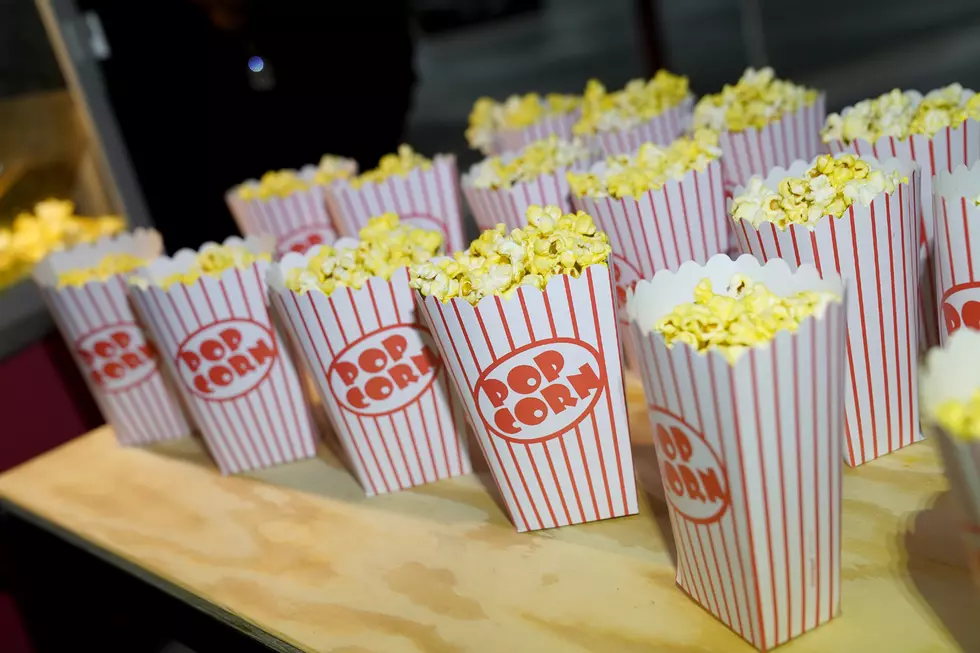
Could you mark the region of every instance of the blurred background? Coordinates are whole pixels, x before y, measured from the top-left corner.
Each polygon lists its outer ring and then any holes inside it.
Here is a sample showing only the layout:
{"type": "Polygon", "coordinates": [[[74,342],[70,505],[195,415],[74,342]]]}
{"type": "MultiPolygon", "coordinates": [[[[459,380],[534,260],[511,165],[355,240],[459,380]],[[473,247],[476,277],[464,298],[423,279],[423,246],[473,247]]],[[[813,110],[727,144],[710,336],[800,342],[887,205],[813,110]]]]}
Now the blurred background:
{"type": "MultiPolygon", "coordinates": [[[[464,132],[472,103],[483,94],[497,99],[528,91],[581,93],[588,78],[597,77],[611,90],[663,67],[689,76],[698,96],[737,80],[745,66],[773,66],[779,76],[825,90],[831,111],[897,87],[927,90],[955,81],[969,88],[980,88],[980,2],[973,0],[827,0],[817,3],[789,0],[388,0],[377,1],[225,0],[0,0],[0,228],[9,227],[17,215],[49,196],[73,200],[80,215],[123,214],[130,226],[156,226],[171,250],[236,232],[222,200],[223,189],[269,169],[313,163],[326,152],[355,157],[364,170],[404,141],[426,155],[455,152],[462,170],[481,158],[467,147],[464,132]]],[[[0,471],[102,423],[30,280],[0,288],[0,471]]],[[[0,594],[0,650],[29,650],[26,640],[14,641],[17,627],[0,594]]]]}

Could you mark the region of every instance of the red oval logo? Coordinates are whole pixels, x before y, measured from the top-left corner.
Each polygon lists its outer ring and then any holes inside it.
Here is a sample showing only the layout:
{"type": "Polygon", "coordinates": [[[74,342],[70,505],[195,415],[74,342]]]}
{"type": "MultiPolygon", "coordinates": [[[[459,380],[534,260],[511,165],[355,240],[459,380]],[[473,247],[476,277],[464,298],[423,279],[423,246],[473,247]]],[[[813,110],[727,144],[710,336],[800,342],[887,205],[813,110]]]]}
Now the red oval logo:
{"type": "Polygon", "coordinates": [[[727,476],[718,456],[701,435],[681,419],[659,408],[651,407],[651,417],[654,427],[654,440],[666,495],[673,506],[681,515],[693,522],[707,524],[717,521],[723,516],[730,502],[730,497],[727,476]]]}
{"type": "Polygon", "coordinates": [[[971,282],[969,283],[956,285],[947,290],[942,299],[942,313],[947,333],[951,335],[963,327],[973,330],[980,330],[980,282],[971,282]]]}
{"type": "Polygon", "coordinates": [[[642,275],[638,269],[629,262],[617,254],[613,254],[612,259],[613,275],[618,306],[621,321],[628,321],[626,310],[627,291],[633,288],[642,275]]]}
{"type": "Polygon", "coordinates": [[[474,399],[482,419],[491,432],[504,439],[524,444],[544,441],[558,436],[572,429],[590,414],[606,386],[604,365],[597,351],[587,343],[572,338],[555,338],[529,344],[505,355],[483,371],[474,388],[474,399]]]}
{"type": "Polygon", "coordinates": [[[365,416],[383,416],[402,409],[416,401],[432,384],[441,366],[431,335],[425,327],[404,324],[385,327],[365,335],[351,343],[337,354],[327,373],[332,394],[340,406],[353,413],[365,416]]]}
{"type": "Polygon", "coordinates": [[[333,230],[326,226],[314,226],[295,230],[279,238],[277,242],[277,254],[281,256],[289,252],[304,253],[311,248],[326,244],[331,244],[337,239],[333,230]]]}
{"type": "Polygon", "coordinates": [[[275,337],[264,325],[251,320],[234,318],[206,325],[186,338],[179,348],[177,354],[177,366],[179,374],[186,385],[196,395],[206,400],[219,401],[237,398],[251,391],[264,381],[270,372],[279,354],[275,337]]]}
{"type": "Polygon", "coordinates": [[[442,233],[448,244],[449,235],[444,221],[432,215],[424,213],[413,213],[399,213],[400,223],[406,223],[418,228],[442,233]]]}
{"type": "Polygon", "coordinates": [[[131,388],[145,380],[156,371],[156,352],[152,345],[145,340],[142,330],[135,323],[121,323],[104,327],[83,336],[76,341],[75,348],[79,356],[87,368],[88,375],[92,382],[108,393],[118,392],[131,388]]]}

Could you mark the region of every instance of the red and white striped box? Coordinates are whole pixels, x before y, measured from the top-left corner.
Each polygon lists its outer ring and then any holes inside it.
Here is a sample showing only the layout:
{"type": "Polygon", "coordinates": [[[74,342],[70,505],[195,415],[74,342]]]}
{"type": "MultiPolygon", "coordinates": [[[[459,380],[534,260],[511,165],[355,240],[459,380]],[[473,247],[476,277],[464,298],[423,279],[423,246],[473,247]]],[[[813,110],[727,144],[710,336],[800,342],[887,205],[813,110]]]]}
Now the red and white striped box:
{"type": "Polygon", "coordinates": [[[104,417],[113,428],[120,444],[137,445],[186,437],[193,429],[185,418],[176,394],[159,369],[157,349],[147,337],[129,305],[124,275],[118,274],[107,279],[90,281],[81,286],[59,287],[58,275],[71,270],[94,267],[108,254],[127,254],[146,259],[158,257],[162,250],[162,241],[157,231],[138,229],[131,233],[126,233],[52,254],[34,267],[34,278],[64,339],[104,417]]]}
{"type": "MultiPolygon", "coordinates": [[[[265,276],[270,263],[261,261],[244,268],[229,268],[219,277],[205,275],[192,284],[176,283],[165,289],[158,284],[169,275],[188,271],[198,254],[185,248],[172,257],[159,257],[141,271],[129,288],[130,296],[143,319],[223,475],[268,467],[316,455],[316,431],[303,395],[301,381],[269,313],[265,276]]],[[[271,252],[275,244],[270,237],[241,239],[232,237],[223,244],[247,247],[255,253],[271,252]]]]}
{"type": "MultiPolygon", "coordinates": [[[[591,215],[599,228],[607,234],[612,248],[612,261],[619,317],[624,329],[628,328],[629,319],[625,312],[626,293],[639,279],[650,279],[658,270],[669,269],[675,270],[687,260],[705,264],[713,255],[728,252],[728,220],[723,192],[722,167],[719,159],[710,162],[704,171],[689,170],[681,180],[668,179],[661,189],[648,191],[640,198],[628,197],[619,199],[572,196],[574,207],[591,215]]],[[[624,345],[631,368],[636,359],[631,349],[631,340],[625,337],[624,345]]],[[[601,171],[606,164],[601,162],[592,167],[594,171],[601,171]]]]}
{"type": "Polygon", "coordinates": [[[456,297],[446,304],[433,297],[418,297],[422,308],[488,464],[517,530],[523,532],[635,514],[638,509],[611,277],[605,264],[587,266],[580,279],[561,274],[550,279],[543,292],[529,286],[520,286],[510,298],[486,297],[476,307],[456,297]]]}
{"type": "Polygon", "coordinates": [[[463,250],[465,246],[460,207],[455,155],[437,155],[427,169],[416,167],[406,175],[393,175],[380,182],[365,182],[357,189],[347,180],[337,180],[327,188],[328,200],[341,236],[356,238],[369,219],[387,212],[397,213],[402,222],[424,229],[439,231],[443,234],[448,251],[463,250]]]}
{"type": "MultiPolygon", "coordinates": [[[[243,199],[238,192],[242,186],[257,185],[257,181],[249,180],[225,193],[225,200],[242,234],[248,236],[272,235],[276,240],[275,255],[281,256],[288,252],[304,252],[311,247],[323,244],[332,244],[337,237],[334,219],[327,204],[326,186],[312,183],[309,189],[295,191],[286,196],[263,199],[243,199]]],[[[315,166],[306,166],[297,172],[301,179],[312,182],[317,170],[315,166]]],[[[352,175],[356,173],[357,165],[354,160],[345,161],[352,175]]]]}
{"type": "Polygon", "coordinates": [[[641,145],[648,142],[666,147],[690,129],[693,114],[694,98],[689,95],[679,105],[667,109],[660,114],[643,123],[624,130],[603,130],[585,137],[591,145],[605,156],[626,155],[635,153],[641,145]]]}
{"type": "MultiPolygon", "coordinates": [[[[936,229],[933,211],[933,178],[944,171],[950,171],[957,165],[969,166],[980,160],[980,123],[969,118],[956,128],[948,127],[939,131],[931,138],[922,134],[915,134],[903,139],[887,136],[881,137],[874,143],[859,139],[848,144],[834,140],[827,142],[831,153],[852,152],[862,156],[872,155],[876,158],[893,157],[903,161],[917,163],[921,170],[920,185],[914,207],[919,217],[917,221],[920,234],[920,304],[918,308],[919,335],[917,344],[922,351],[939,344],[940,329],[935,308],[938,303],[935,253],[936,229]]],[[[851,107],[842,110],[842,115],[846,115],[851,107]]],[[[921,94],[913,93],[921,100],[921,94]]]]}
{"type": "Polygon", "coordinates": [[[580,110],[569,113],[545,117],[533,124],[522,129],[500,129],[493,136],[491,148],[491,154],[500,155],[521,150],[531,142],[544,139],[553,134],[564,140],[573,139],[573,127],[580,117],[580,110]]]}
{"type": "Polygon", "coordinates": [[[733,363],[716,351],[699,352],[684,343],[669,347],[652,325],[679,304],[693,301],[694,288],[702,278],[711,278],[714,288],[727,288],[733,274],[741,273],[762,282],[775,294],[786,295],[802,290],[820,290],[845,295],[841,278],[827,274],[823,280],[811,265],[792,271],[785,261],[773,260],[764,266],[748,255],[734,261],[720,254],[703,265],[687,262],[675,272],[663,271],[639,283],[629,302],[633,333],[642,351],[642,375],[656,451],[677,552],[676,584],[700,605],[757,648],[765,652],[836,617],[840,608],[842,435],[844,426],[845,310],[841,303],[830,303],[822,316],[805,319],[796,332],[780,331],[772,342],[748,349],[733,363]]]}
{"type": "Polygon", "coordinates": [[[354,472],[369,497],[471,472],[466,442],[465,415],[459,399],[450,389],[447,369],[440,358],[428,328],[421,323],[407,268],[399,268],[388,281],[374,276],[361,289],[340,288],[329,296],[317,290],[299,294],[284,285],[290,269],[305,269],[316,249],[304,255],[289,254],[269,270],[269,283],[273,298],[293,341],[299,345],[335,431],[344,448],[354,472]]]}
{"type": "MultiPolygon", "coordinates": [[[[795,267],[804,263],[815,265],[820,272],[840,275],[848,281],[848,370],[845,403],[847,419],[845,461],[854,467],[923,439],[919,427],[917,384],[917,324],[914,313],[918,304],[918,222],[914,208],[920,174],[914,165],[894,158],[880,163],[883,170],[897,170],[909,178],[891,194],[879,194],[869,206],[852,205],[841,218],[826,216],[812,226],[791,225],[783,231],[766,222],[757,229],[744,220],[737,223],[736,231],[742,251],[764,261],[782,257],[795,267]]],[[[764,185],[775,190],[783,178],[801,176],[814,162],[798,161],[787,170],[780,168],[771,171],[764,185]]],[[[872,157],[862,157],[876,165],[872,157]]]]}
{"type": "Polygon", "coordinates": [[[976,584],[980,588],[980,440],[965,440],[949,435],[934,421],[938,406],[949,400],[967,400],[980,389],[980,332],[968,329],[963,329],[951,335],[942,349],[935,348],[928,353],[919,374],[924,425],[936,439],[944,462],[945,472],[960,509],[960,532],[966,548],[976,584]]]}
{"type": "Polygon", "coordinates": [[[935,246],[935,272],[937,299],[932,308],[938,317],[940,341],[944,346],[950,335],[961,328],[980,330],[980,209],[973,200],[980,194],[980,161],[969,167],[957,166],[953,172],[941,171],[935,176],[933,199],[936,231],[935,246]]]}
{"type": "Polygon", "coordinates": [[[509,231],[527,226],[526,212],[528,207],[534,205],[543,206],[552,205],[559,206],[565,214],[572,210],[570,188],[566,175],[567,170],[586,170],[593,161],[583,161],[580,165],[559,168],[554,173],[538,175],[533,181],[516,183],[509,188],[479,188],[474,185],[474,180],[479,174],[479,166],[485,165],[486,160],[474,165],[461,179],[462,190],[476,222],[481,231],[492,229],[499,223],[504,223],[509,231]]]}

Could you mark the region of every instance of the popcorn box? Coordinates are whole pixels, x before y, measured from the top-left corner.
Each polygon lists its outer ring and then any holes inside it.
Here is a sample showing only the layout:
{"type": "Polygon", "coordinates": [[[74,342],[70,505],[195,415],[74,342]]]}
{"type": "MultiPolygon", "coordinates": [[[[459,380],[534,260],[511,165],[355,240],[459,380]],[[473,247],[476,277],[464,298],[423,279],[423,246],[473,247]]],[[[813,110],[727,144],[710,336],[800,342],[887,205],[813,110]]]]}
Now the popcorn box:
{"type": "MultiPolygon", "coordinates": [[[[651,278],[660,269],[676,269],[687,260],[705,264],[713,255],[728,251],[728,222],[723,192],[722,167],[719,160],[713,160],[703,171],[689,170],[681,180],[668,179],[662,188],[649,191],[639,198],[629,197],[620,199],[572,196],[574,207],[593,216],[596,225],[608,235],[612,249],[612,262],[619,318],[624,329],[628,327],[629,319],[625,311],[627,292],[638,280],[651,278]]],[[[636,360],[630,339],[626,337],[624,344],[632,368],[636,360]]],[[[606,164],[600,161],[592,169],[601,170],[606,164]]]]}
{"type": "Polygon", "coordinates": [[[580,117],[580,111],[576,111],[566,114],[545,117],[533,124],[522,129],[500,129],[493,135],[492,154],[499,155],[520,150],[532,142],[546,138],[553,134],[564,140],[570,140],[573,136],[573,127],[580,117]]]}
{"type": "Polygon", "coordinates": [[[950,486],[960,508],[961,523],[959,529],[967,551],[976,584],[980,587],[980,440],[965,440],[952,436],[934,422],[932,418],[940,404],[953,399],[966,400],[980,388],[980,333],[969,329],[964,329],[950,335],[943,349],[935,348],[928,353],[920,373],[921,398],[925,424],[937,440],[950,486]]]}
{"type": "MultiPolygon", "coordinates": [[[[903,139],[887,136],[883,136],[873,143],[860,139],[848,144],[836,140],[828,141],[830,153],[852,152],[864,157],[872,154],[875,158],[890,157],[918,164],[921,170],[920,185],[914,207],[917,214],[917,226],[920,236],[920,303],[918,309],[919,334],[918,345],[923,351],[939,343],[940,328],[935,308],[938,303],[935,254],[936,230],[933,211],[933,177],[944,171],[951,172],[956,165],[968,166],[980,160],[980,123],[969,118],[956,128],[948,127],[940,130],[931,138],[923,134],[915,134],[903,139]]],[[[849,112],[850,106],[842,111],[843,116],[849,112]]]]}
{"type": "Polygon", "coordinates": [[[269,271],[270,290],[293,341],[299,345],[327,412],[362,487],[369,497],[471,472],[463,408],[458,398],[450,391],[446,366],[441,361],[429,330],[420,321],[407,267],[398,269],[388,281],[373,276],[362,289],[341,288],[329,295],[316,291],[300,294],[285,287],[288,270],[306,267],[315,250],[303,255],[289,254],[269,271]]]}
{"type": "Polygon", "coordinates": [[[679,304],[692,301],[694,288],[702,278],[710,277],[715,288],[726,288],[734,272],[762,281],[775,294],[786,295],[803,289],[845,294],[840,278],[828,273],[823,280],[813,267],[804,265],[792,271],[785,261],[772,261],[763,266],[747,255],[734,261],[720,254],[702,265],[691,262],[638,283],[629,303],[633,334],[640,346],[642,377],[677,554],[676,584],[691,598],[755,647],[765,652],[834,618],[840,610],[842,433],[844,428],[845,310],[841,304],[830,304],[823,315],[805,320],[796,332],[780,331],[772,342],[748,349],[733,363],[717,351],[699,352],[682,342],[670,347],[652,325],[679,304]]]}
{"type": "Polygon", "coordinates": [[[638,512],[611,278],[607,266],[596,264],[586,267],[580,279],[561,274],[550,279],[543,292],[531,286],[519,286],[510,298],[486,297],[475,306],[457,297],[444,304],[434,297],[419,297],[419,301],[488,464],[517,530],[522,532],[599,520],[638,512]]]}
{"type": "Polygon", "coordinates": [[[406,176],[394,175],[380,182],[365,182],[357,189],[348,180],[339,180],[330,185],[327,190],[331,211],[341,235],[356,238],[370,218],[388,212],[397,213],[402,221],[420,228],[439,231],[443,234],[448,252],[465,249],[457,183],[456,161],[454,155],[437,155],[428,169],[414,168],[406,176]]]}
{"type": "MultiPolygon", "coordinates": [[[[266,234],[273,236],[276,241],[275,252],[278,258],[288,252],[304,252],[311,247],[323,244],[332,244],[337,238],[334,219],[328,207],[325,186],[317,184],[306,190],[295,191],[284,197],[277,196],[266,199],[243,199],[238,193],[238,187],[230,189],[225,195],[225,200],[242,234],[246,236],[260,236],[266,234]]],[[[311,181],[318,170],[313,166],[306,166],[298,172],[301,179],[311,181]]],[[[349,161],[349,167],[352,174],[356,172],[357,162],[349,161]]],[[[257,184],[256,180],[248,180],[244,185],[257,184]]]]}
{"type": "Polygon", "coordinates": [[[570,195],[570,189],[566,174],[568,170],[586,170],[591,162],[582,162],[582,165],[558,168],[555,173],[538,175],[533,181],[515,183],[512,187],[495,189],[475,187],[474,182],[480,163],[474,165],[462,178],[462,187],[463,193],[472,211],[476,222],[481,231],[492,229],[499,223],[504,223],[509,231],[527,225],[526,212],[530,205],[554,205],[559,207],[566,213],[573,210],[570,195]]]}
{"type": "Polygon", "coordinates": [[[649,142],[662,146],[667,146],[688,131],[692,123],[694,99],[690,94],[678,105],[665,110],[660,114],[643,123],[624,130],[605,130],[588,137],[592,146],[601,151],[604,156],[627,155],[634,153],[644,143],[649,142]]]}
{"type": "Polygon", "coordinates": [[[69,270],[96,266],[106,255],[124,253],[148,259],[158,256],[162,250],[162,241],[157,231],[138,229],[132,233],[126,233],[52,254],[34,268],[34,278],[69,349],[102,413],[122,445],[138,445],[188,436],[192,430],[168,381],[160,372],[158,349],[147,338],[128,301],[124,275],[118,274],[104,280],[92,280],[82,286],[58,286],[58,275],[69,270]]]}
{"type": "MultiPolygon", "coordinates": [[[[172,258],[160,257],[140,271],[137,283],[130,285],[130,296],[158,346],[163,358],[223,475],[257,469],[314,456],[316,432],[302,392],[300,379],[268,311],[265,276],[270,263],[260,261],[246,268],[231,268],[218,277],[204,275],[193,284],[177,283],[165,289],[158,284],[169,275],[188,270],[198,253],[184,248],[172,258]]],[[[228,238],[224,244],[249,247],[254,253],[270,252],[275,244],[270,237],[249,239],[228,238]]]]}
{"type": "MultiPolygon", "coordinates": [[[[897,170],[908,177],[908,183],[899,184],[896,193],[878,195],[869,206],[852,205],[840,219],[826,216],[813,226],[791,225],[783,231],[766,222],[757,229],[743,219],[735,227],[741,249],[762,261],[783,258],[792,266],[811,263],[823,274],[838,274],[847,279],[849,289],[847,303],[848,319],[846,413],[846,462],[853,467],[922,439],[919,427],[916,363],[917,324],[914,316],[918,301],[918,222],[914,208],[919,181],[917,169],[910,163],[891,158],[881,164],[884,170],[897,170]]],[[[812,161],[797,161],[787,170],[778,167],[770,172],[765,184],[774,189],[782,178],[800,176],[812,165],[812,161]]]]}
{"type": "Polygon", "coordinates": [[[980,209],[973,200],[980,192],[980,162],[976,162],[968,168],[959,165],[953,172],[941,171],[936,175],[933,196],[936,232],[935,245],[935,274],[938,301],[932,305],[932,312],[937,314],[941,342],[945,345],[950,336],[960,328],[980,330],[980,209]],[[973,267],[975,253],[978,257],[977,267],[973,267]]]}

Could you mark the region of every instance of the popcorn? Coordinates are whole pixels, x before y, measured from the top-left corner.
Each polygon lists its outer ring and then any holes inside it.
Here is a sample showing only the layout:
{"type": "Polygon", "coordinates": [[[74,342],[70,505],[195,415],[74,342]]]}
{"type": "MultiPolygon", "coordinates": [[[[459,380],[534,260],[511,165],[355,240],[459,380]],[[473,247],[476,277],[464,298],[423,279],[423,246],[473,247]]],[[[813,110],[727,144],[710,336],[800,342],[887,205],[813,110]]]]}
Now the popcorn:
{"type": "Polygon", "coordinates": [[[74,205],[71,201],[50,199],[35,204],[33,213],[22,213],[15,218],[10,228],[0,228],[0,288],[14,284],[31,271],[34,265],[53,251],[97,240],[102,237],[116,234],[125,228],[125,222],[119,216],[82,217],[74,214],[74,205]]]}
{"type": "Polygon", "coordinates": [[[717,134],[710,130],[698,129],[692,137],[679,138],[666,148],[650,143],[644,143],[635,155],[609,157],[605,167],[601,172],[567,173],[568,180],[574,194],[579,196],[623,198],[629,196],[639,199],[647,191],[661,188],[669,179],[680,180],[690,170],[704,171],[709,163],[721,155],[717,134]]]}
{"type": "Polygon", "coordinates": [[[308,190],[314,185],[326,185],[337,179],[347,179],[353,174],[354,170],[349,161],[341,157],[330,155],[324,155],[311,178],[305,178],[296,170],[291,169],[275,170],[266,172],[257,183],[253,182],[247,182],[238,186],[237,193],[244,200],[267,200],[273,197],[285,197],[295,192],[308,190]]]}
{"type": "Polygon", "coordinates": [[[909,181],[897,171],[886,172],[850,153],[835,156],[821,155],[802,177],[782,179],[777,191],[772,191],[760,177],[753,177],[744,193],[733,200],[730,213],[735,221],[746,220],[757,228],[763,222],[771,222],[784,231],[790,224],[811,226],[826,215],[840,218],[853,203],[867,207],[878,194],[894,192],[897,185],[909,181]]]}
{"type": "Polygon", "coordinates": [[[761,128],[802,107],[811,105],[818,99],[817,91],[782,80],[776,79],[772,68],[767,67],[759,70],[748,68],[735,86],[725,85],[720,93],[704,96],[697,104],[694,111],[694,128],[705,127],[720,131],[740,132],[750,128],[761,128]]]}
{"type": "Polygon", "coordinates": [[[433,258],[442,249],[443,239],[441,232],[421,229],[400,223],[399,217],[393,213],[387,213],[370,219],[368,223],[360,232],[360,241],[353,247],[338,249],[328,246],[320,247],[304,269],[291,269],[285,282],[288,288],[301,294],[307,292],[318,290],[328,295],[339,287],[361,288],[370,277],[378,277],[387,281],[399,268],[422,263],[433,258]]]}
{"type": "Polygon", "coordinates": [[[730,281],[728,292],[724,295],[713,292],[711,280],[707,278],[701,280],[695,288],[693,302],[679,305],[670,313],[655,323],[654,330],[663,334],[666,344],[671,347],[678,342],[686,343],[699,351],[716,350],[734,364],[740,354],[748,348],[771,342],[779,331],[796,331],[803,320],[813,315],[821,316],[829,302],[841,302],[841,296],[825,291],[800,291],[788,297],[781,297],[772,293],[761,283],[754,282],[744,274],[734,274],[730,281]]]}
{"type": "Polygon", "coordinates": [[[968,118],[980,121],[980,97],[954,83],[942,88],[931,91],[922,98],[914,91],[902,91],[895,89],[876,98],[860,101],[843,114],[830,114],[821,133],[824,142],[839,141],[847,144],[860,139],[872,143],[885,136],[903,139],[913,134],[922,134],[930,137],[945,127],[956,127],[968,118]]]}
{"type": "Polygon", "coordinates": [[[365,172],[351,180],[351,187],[360,188],[364,183],[369,182],[379,183],[392,176],[405,176],[415,168],[426,170],[430,168],[432,164],[431,160],[417,153],[407,143],[399,146],[396,154],[386,154],[380,159],[378,167],[365,172]]]}
{"type": "Polygon", "coordinates": [[[514,184],[531,181],[544,174],[553,174],[560,168],[568,167],[577,162],[590,160],[592,153],[578,138],[570,142],[561,140],[554,134],[547,138],[533,142],[526,146],[519,155],[507,161],[498,156],[492,157],[477,166],[472,182],[475,187],[487,189],[511,188],[514,184]]]}
{"type": "Polygon", "coordinates": [[[953,399],[945,401],[936,407],[934,417],[937,423],[951,436],[965,440],[980,440],[980,390],[976,390],[966,401],[953,399]]]}
{"type": "Polygon", "coordinates": [[[244,269],[259,261],[269,261],[272,257],[267,253],[255,253],[243,245],[222,245],[211,243],[202,247],[191,267],[185,271],[172,274],[162,280],[159,285],[164,288],[168,288],[176,283],[193,284],[203,276],[220,277],[226,270],[234,268],[244,269]]]}
{"type": "Polygon", "coordinates": [[[73,286],[81,286],[91,281],[103,281],[117,274],[124,274],[144,265],[148,262],[144,259],[127,253],[106,254],[94,267],[72,269],[61,273],[58,277],[58,287],[73,286]]]}
{"type": "Polygon", "coordinates": [[[469,125],[465,133],[470,147],[486,152],[491,150],[494,133],[501,130],[522,129],[532,125],[547,117],[573,113],[580,105],[582,99],[573,95],[548,94],[543,102],[537,93],[530,93],[522,96],[514,95],[507,98],[503,103],[499,103],[488,97],[479,98],[475,103],[469,117],[469,125]]]}
{"type": "Polygon", "coordinates": [[[582,117],[573,128],[574,133],[580,135],[594,134],[601,131],[624,131],[648,121],[669,109],[678,106],[689,95],[689,82],[687,77],[673,74],[665,70],[659,70],[650,81],[635,79],[628,82],[624,89],[609,93],[597,79],[590,79],[587,84],[582,103],[582,117]]]}
{"type": "Polygon", "coordinates": [[[521,284],[543,289],[552,276],[563,274],[578,277],[587,266],[594,264],[606,265],[611,251],[605,233],[597,230],[590,215],[581,212],[563,215],[561,209],[555,206],[540,207],[535,205],[527,209],[528,227],[515,229],[508,235],[503,224],[482,233],[465,252],[458,252],[451,258],[420,263],[413,268],[410,285],[426,296],[434,296],[444,303],[457,296],[473,304],[490,295],[509,297],[521,284]]]}
{"type": "Polygon", "coordinates": [[[978,207],[980,207],[980,194],[979,194],[972,198],[972,200],[973,204],[978,207]]]}

